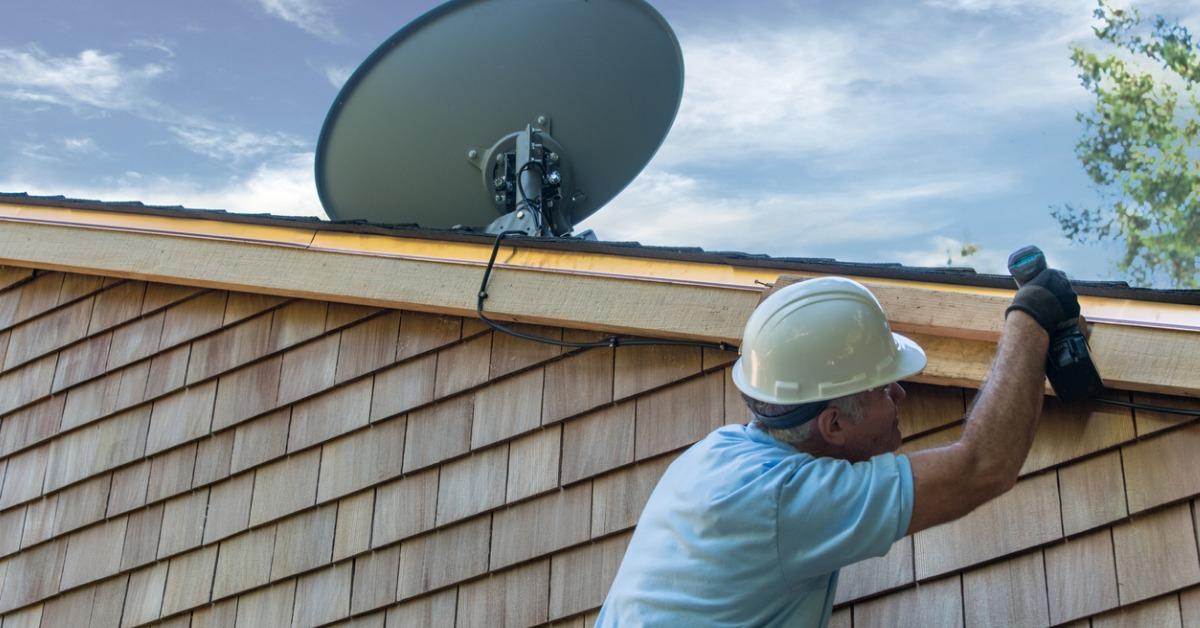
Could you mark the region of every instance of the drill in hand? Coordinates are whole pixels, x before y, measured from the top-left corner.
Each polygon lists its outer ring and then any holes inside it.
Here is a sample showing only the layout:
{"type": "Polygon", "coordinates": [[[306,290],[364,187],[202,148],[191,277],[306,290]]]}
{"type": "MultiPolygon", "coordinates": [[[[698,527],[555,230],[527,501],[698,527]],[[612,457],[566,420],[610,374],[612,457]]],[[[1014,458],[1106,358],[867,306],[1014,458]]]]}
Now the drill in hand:
{"type": "MultiPolygon", "coordinates": [[[[1050,341],[1046,364],[1046,374],[1057,396],[1065,403],[1097,396],[1103,389],[1103,383],[1090,356],[1088,343],[1079,326],[1079,318],[1073,318],[1059,324],[1057,328],[1050,332],[1050,341]]],[[[1019,287],[1046,271],[1047,265],[1043,252],[1037,246],[1027,246],[1013,253],[1008,259],[1008,269],[1019,287]]]]}

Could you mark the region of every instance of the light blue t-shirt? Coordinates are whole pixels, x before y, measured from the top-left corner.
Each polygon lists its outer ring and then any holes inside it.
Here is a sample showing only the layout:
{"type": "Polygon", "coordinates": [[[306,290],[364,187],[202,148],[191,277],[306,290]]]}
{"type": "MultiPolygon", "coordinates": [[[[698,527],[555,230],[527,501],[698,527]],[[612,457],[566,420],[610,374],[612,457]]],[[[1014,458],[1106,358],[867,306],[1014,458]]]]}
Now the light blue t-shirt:
{"type": "Polygon", "coordinates": [[[733,424],[714,431],[671,464],[650,497],[599,616],[597,626],[824,626],[829,622],[839,568],[869,557],[881,556],[907,531],[912,513],[913,487],[911,468],[907,456],[886,453],[857,464],[834,458],[816,458],[778,441],[758,429],[733,424]]]}

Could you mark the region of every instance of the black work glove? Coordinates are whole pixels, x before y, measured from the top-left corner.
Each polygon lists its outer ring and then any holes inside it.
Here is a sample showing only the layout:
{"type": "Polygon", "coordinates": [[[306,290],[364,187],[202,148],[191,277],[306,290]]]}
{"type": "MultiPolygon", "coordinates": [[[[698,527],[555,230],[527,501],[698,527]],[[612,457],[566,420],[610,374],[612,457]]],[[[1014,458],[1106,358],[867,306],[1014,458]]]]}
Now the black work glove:
{"type": "Polygon", "coordinates": [[[1023,311],[1032,317],[1052,336],[1061,324],[1073,321],[1079,317],[1080,311],[1077,296],[1063,272],[1055,269],[1046,269],[1022,286],[1016,294],[1011,305],[1005,311],[1006,316],[1014,310],[1023,311]]]}

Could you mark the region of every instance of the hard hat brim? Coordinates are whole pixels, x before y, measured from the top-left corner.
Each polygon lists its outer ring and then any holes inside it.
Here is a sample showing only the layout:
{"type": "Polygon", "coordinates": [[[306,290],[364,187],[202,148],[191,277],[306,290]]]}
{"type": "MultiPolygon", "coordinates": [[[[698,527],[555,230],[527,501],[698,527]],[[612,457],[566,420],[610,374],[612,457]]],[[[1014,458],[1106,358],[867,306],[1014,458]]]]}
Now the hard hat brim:
{"type": "Polygon", "coordinates": [[[914,341],[905,336],[893,332],[892,335],[897,343],[898,355],[897,365],[892,381],[898,381],[912,376],[924,370],[927,364],[927,357],[922,348],[914,341]]]}

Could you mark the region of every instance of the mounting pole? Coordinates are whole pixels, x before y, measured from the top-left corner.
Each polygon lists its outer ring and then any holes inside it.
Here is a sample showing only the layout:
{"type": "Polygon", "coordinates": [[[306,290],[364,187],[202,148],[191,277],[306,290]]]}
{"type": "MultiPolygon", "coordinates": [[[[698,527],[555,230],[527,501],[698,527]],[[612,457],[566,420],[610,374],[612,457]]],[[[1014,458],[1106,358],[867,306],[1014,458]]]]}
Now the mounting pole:
{"type": "Polygon", "coordinates": [[[520,182],[516,187],[516,201],[515,205],[518,210],[540,211],[542,203],[541,194],[543,168],[540,155],[534,157],[533,152],[533,129],[531,125],[527,125],[524,130],[519,132],[516,142],[516,170],[520,182]]]}
{"type": "Polygon", "coordinates": [[[545,237],[561,236],[570,232],[572,225],[568,216],[562,209],[564,184],[570,187],[570,170],[563,155],[562,148],[549,133],[550,119],[545,115],[538,115],[535,122],[503,137],[490,148],[483,159],[473,159],[468,151],[468,161],[483,171],[483,186],[492,194],[496,208],[503,214],[486,227],[486,232],[496,234],[506,231],[520,231],[530,236],[545,237]]]}

